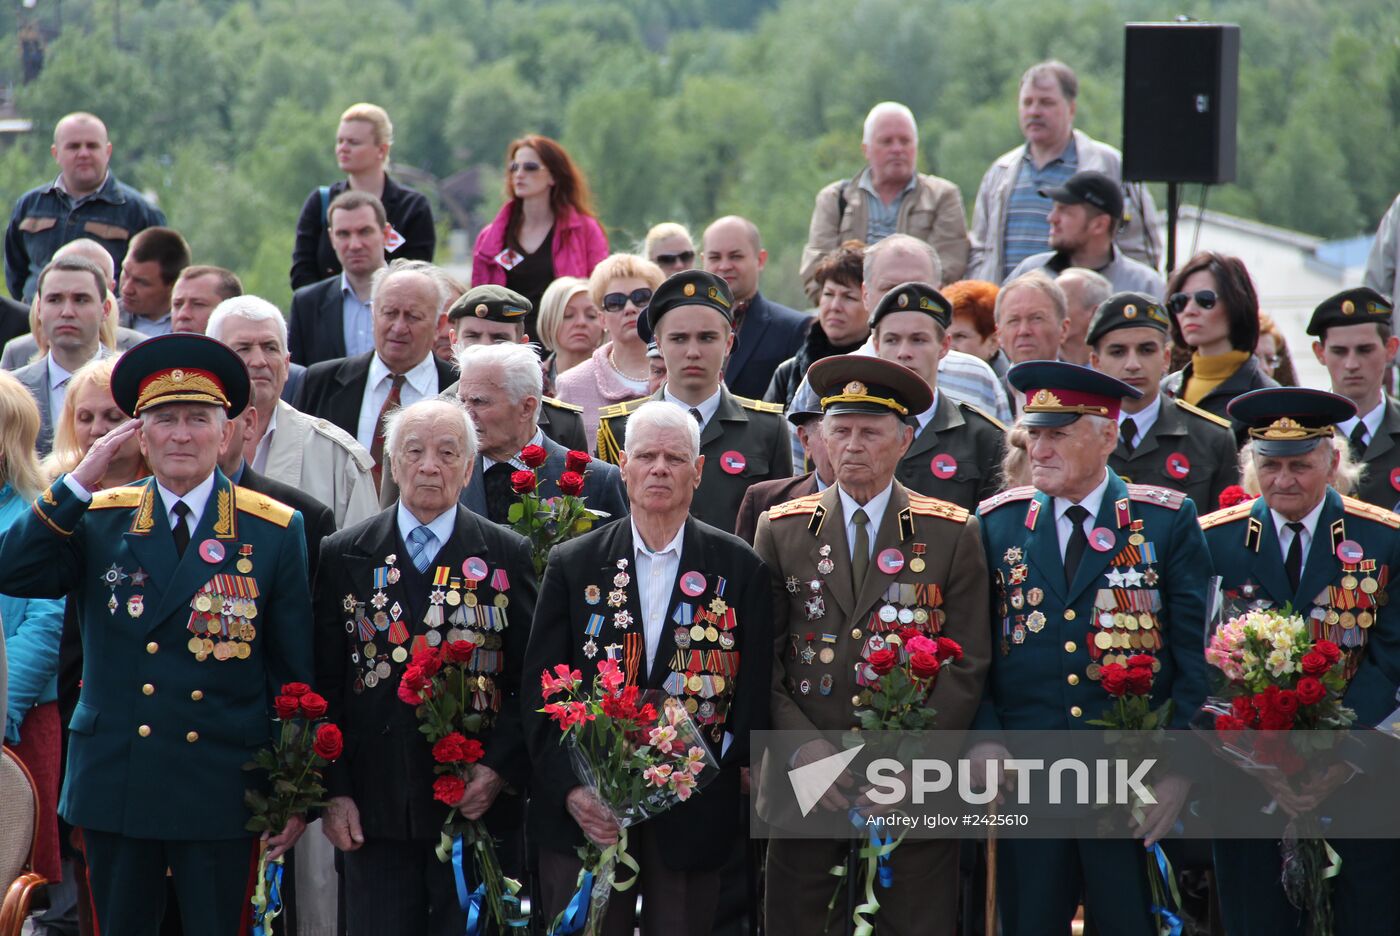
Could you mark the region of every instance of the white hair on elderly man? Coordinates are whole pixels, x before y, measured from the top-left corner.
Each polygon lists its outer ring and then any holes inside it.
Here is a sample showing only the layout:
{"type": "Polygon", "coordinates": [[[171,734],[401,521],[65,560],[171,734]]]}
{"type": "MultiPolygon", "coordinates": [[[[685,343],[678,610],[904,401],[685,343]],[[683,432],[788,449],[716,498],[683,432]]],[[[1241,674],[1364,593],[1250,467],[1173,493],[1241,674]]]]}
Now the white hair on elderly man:
{"type": "Polygon", "coordinates": [[[476,429],[466,408],[457,400],[435,397],[395,409],[386,416],[384,422],[385,429],[384,434],[386,456],[391,460],[399,454],[405,424],[436,415],[446,414],[460,419],[464,444],[463,459],[467,463],[474,462],[478,449],[478,439],[476,429]]]}
{"type": "MultiPolygon", "coordinates": [[[[543,375],[540,365],[540,358],[530,345],[515,343],[496,343],[484,345],[471,345],[458,348],[455,353],[456,363],[462,375],[474,373],[483,368],[499,367],[501,373],[500,384],[511,402],[518,403],[529,395],[539,399],[543,396],[543,375]]],[[[539,408],[537,404],[535,412],[537,418],[539,408]]]]}
{"type": "Polygon", "coordinates": [[[680,432],[686,438],[689,461],[695,461],[700,455],[700,427],[686,409],[667,401],[654,400],[645,403],[628,415],[624,452],[642,443],[642,438],[660,431],[672,430],[680,432]]]}
{"type": "Polygon", "coordinates": [[[222,327],[224,322],[231,318],[237,318],[256,323],[265,322],[274,322],[278,335],[282,351],[286,351],[288,344],[286,321],[280,310],[270,302],[258,296],[246,294],[224,300],[217,305],[211,314],[206,327],[206,333],[209,337],[222,341],[222,327]]]}
{"type": "Polygon", "coordinates": [[[443,271],[430,262],[400,258],[375,271],[371,279],[371,306],[377,298],[382,288],[391,280],[401,275],[416,273],[426,277],[432,284],[436,291],[437,313],[442,313],[450,295],[443,271]]]}

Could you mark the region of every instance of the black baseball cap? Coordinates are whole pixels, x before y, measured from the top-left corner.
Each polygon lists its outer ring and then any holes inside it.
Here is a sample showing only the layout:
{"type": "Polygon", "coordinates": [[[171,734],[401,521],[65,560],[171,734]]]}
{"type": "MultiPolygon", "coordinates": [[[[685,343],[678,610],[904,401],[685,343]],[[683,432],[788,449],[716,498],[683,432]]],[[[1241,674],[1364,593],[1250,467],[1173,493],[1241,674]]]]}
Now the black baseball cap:
{"type": "Polygon", "coordinates": [[[1095,171],[1079,171],[1069,178],[1063,186],[1039,190],[1039,195],[1063,204],[1086,204],[1109,215],[1116,222],[1121,221],[1123,213],[1123,197],[1120,183],[1103,173],[1095,171]]]}

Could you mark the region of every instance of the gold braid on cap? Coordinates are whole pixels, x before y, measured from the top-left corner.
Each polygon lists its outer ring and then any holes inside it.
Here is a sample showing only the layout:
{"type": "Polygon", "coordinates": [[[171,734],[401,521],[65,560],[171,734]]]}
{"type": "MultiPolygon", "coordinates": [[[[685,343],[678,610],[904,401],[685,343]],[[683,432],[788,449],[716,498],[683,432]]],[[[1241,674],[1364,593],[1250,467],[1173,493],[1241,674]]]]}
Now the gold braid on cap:
{"type": "Polygon", "coordinates": [[[1089,415],[1109,417],[1109,409],[1105,406],[1081,404],[1071,405],[1066,405],[1051,391],[1047,389],[1040,389],[1029,399],[1023,408],[1023,412],[1034,413],[1047,413],[1089,415]]]}
{"type": "Polygon", "coordinates": [[[1283,417],[1262,428],[1249,428],[1248,434],[1251,438],[1269,441],[1297,441],[1309,439],[1330,437],[1334,435],[1334,428],[1331,424],[1319,427],[1307,427],[1289,417],[1283,417]]]}
{"type": "Polygon", "coordinates": [[[217,404],[227,408],[230,404],[221,387],[213,380],[199,373],[188,372],[177,368],[150,381],[140,392],[133,411],[138,414],[146,407],[158,403],[191,402],[217,404]]]}
{"type": "Polygon", "coordinates": [[[821,398],[819,403],[824,410],[830,402],[863,402],[883,405],[903,416],[907,416],[909,412],[908,408],[902,405],[892,398],[874,396],[867,393],[844,393],[821,398]]]}

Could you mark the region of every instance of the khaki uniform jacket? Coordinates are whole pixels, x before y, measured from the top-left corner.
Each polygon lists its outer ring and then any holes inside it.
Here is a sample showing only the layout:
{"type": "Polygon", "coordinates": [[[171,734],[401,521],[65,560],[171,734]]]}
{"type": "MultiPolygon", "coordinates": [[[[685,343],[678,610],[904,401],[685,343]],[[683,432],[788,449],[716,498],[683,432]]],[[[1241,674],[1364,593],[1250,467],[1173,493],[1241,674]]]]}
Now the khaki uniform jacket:
{"type": "Polygon", "coordinates": [[[348,433],[323,418],[313,417],[296,409],[284,401],[277,403],[276,426],[262,475],[299,489],[332,509],[338,530],[366,519],[378,512],[378,495],[371,472],[373,463],[368,452],[348,433]]]}
{"type": "MultiPolygon", "coordinates": [[[[942,267],[942,282],[953,282],[962,278],[968,262],[969,242],[961,193],[954,183],[933,175],[917,174],[915,188],[902,199],[895,230],[928,242],[937,251],[942,267]]],[[[817,193],[807,241],[802,253],[800,273],[806,293],[815,303],[818,291],[812,273],[823,256],[847,240],[867,241],[868,213],[865,200],[871,195],[860,187],[864,171],[851,178],[830,183],[817,193]],[[845,210],[841,211],[841,197],[844,192],[845,210]]]]}

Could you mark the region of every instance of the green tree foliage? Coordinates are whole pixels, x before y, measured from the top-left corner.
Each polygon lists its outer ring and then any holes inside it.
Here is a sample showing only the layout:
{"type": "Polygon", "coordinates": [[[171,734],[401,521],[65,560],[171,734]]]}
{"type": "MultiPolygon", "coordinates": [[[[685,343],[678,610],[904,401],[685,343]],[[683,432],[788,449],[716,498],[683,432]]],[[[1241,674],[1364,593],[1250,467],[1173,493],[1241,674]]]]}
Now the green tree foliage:
{"type": "MultiPolygon", "coordinates": [[[[75,109],[93,110],[107,121],[116,150],[114,168],[123,179],[156,195],[199,259],[239,270],[249,288],[286,307],[294,219],[310,191],[337,178],[332,147],[338,113],[360,99],[383,104],[396,122],[395,162],[429,181],[477,169],[477,203],[468,206],[479,225],[498,210],[502,156],[510,139],[533,131],[559,137],[586,173],[615,248],[631,249],[652,222],[675,218],[697,229],[721,213],[744,213],[760,225],[770,257],[764,290],[778,299],[801,301],[795,271],[816,190],[860,170],[860,122],[873,102],[905,101],[920,119],[921,166],[960,185],[968,211],[990,160],[1020,142],[1013,101],[1023,68],[1042,57],[1061,57],[1081,75],[1077,126],[1115,144],[1121,137],[1123,23],[1170,19],[1183,9],[1140,0],[106,0],[0,8],[0,36],[37,22],[49,39],[43,75],[17,90],[16,107],[35,122],[35,132],[0,147],[0,195],[9,200],[55,173],[47,145],[56,118],[75,109]]],[[[1185,13],[1242,25],[1238,182],[1210,192],[1210,206],[1324,236],[1347,236],[1372,229],[1400,185],[1400,8],[1384,0],[1327,3],[1322,0],[1195,0],[1185,13]]],[[[19,81],[18,42],[0,49],[0,80],[19,81]]]]}

